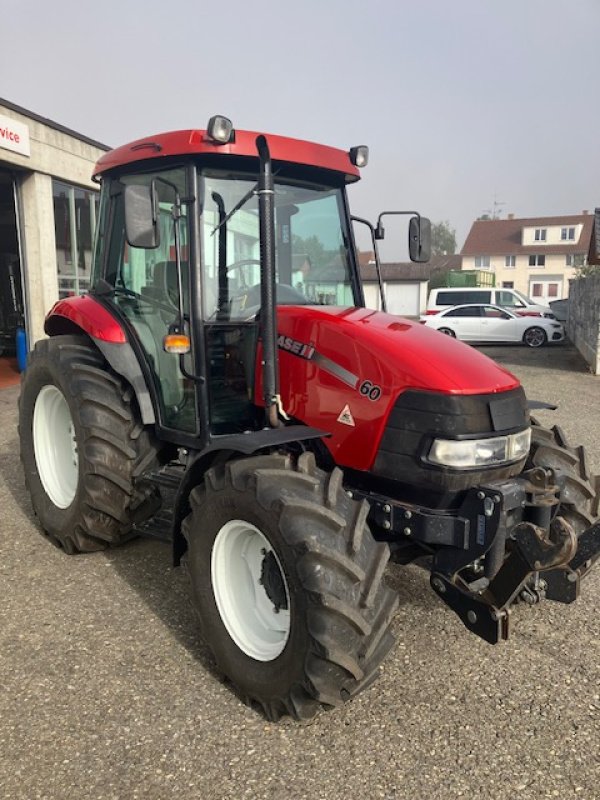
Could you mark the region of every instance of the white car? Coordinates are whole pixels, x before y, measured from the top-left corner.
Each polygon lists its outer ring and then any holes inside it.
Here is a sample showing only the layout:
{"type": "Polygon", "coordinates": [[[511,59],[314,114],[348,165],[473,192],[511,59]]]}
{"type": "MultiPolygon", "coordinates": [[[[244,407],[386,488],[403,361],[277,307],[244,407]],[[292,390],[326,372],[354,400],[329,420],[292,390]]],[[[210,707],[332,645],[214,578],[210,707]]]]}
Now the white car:
{"type": "Polygon", "coordinates": [[[460,305],[475,304],[497,305],[521,316],[545,317],[553,320],[555,316],[550,307],[537,304],[525,295],[514,289],[510,289],[490,287],[442,287],[430,290],[427,308],[427,315],[435,314],[448,308],[460,305]]]}
{"type": "Polygon", "coordinates": [[[541,317],[521,317],[498,306],[482,304],[469,304],[452,307],[435,315],[423,315],[419,321],[424,324],[446,334],[468,342],[505,343],[523,343],[530,347],[539,347],[549,342],[563,341],[565,335],[563,325],[555,320],[541,317]]]}

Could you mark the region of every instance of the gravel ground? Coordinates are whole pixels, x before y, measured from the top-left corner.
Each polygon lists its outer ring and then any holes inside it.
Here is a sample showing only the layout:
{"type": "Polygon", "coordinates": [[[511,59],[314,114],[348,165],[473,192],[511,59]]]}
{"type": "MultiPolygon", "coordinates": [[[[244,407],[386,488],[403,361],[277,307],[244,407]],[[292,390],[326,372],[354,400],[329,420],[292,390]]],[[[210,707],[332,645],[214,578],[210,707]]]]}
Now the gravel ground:
{"type": "MultiPolygon", "coordinates": [[[[400,607],[394,626],[398,644],[384,665],[379,682],[346,707],[320,716],[309,725],[268,723],[240,702],[218,679],[207,650],[197,637],[180,571],[171,569],[169,546],[155,541],[135,541],[116,551],[80,557],[66,557],[40,537],[22,484],[16,428],[17,387],[0,391],[0,499],[3,523],[0,532],[0,796],[3,800],[119,798],[220,800],[246,798],[309,799],[436,798],[600,798],[600,570],[587,579],[579,602],[567,607],[547,602],[536,609],[518,608],[511,641],[493,648],[472,636],[430,591],[426,574],[413,567],[391,569],[390,580],[400,593],[400,607]]],[[[593,469],[600,471],[600,378],[591,376],[573,349],[567,345],[535,351],[513,347],[484,348],[486,352],[520,377],[530,397],[559,403],[559,411],[538,414],[545,423],[559,423],[574,442],[588,445],[593,469]]]]}

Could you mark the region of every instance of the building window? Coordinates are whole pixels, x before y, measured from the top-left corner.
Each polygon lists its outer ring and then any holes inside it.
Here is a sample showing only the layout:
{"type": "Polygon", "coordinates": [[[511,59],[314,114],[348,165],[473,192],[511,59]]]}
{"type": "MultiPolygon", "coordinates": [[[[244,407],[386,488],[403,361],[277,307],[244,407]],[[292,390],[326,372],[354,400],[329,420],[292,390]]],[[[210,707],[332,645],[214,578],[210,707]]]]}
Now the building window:
{"type": "Polygon", "coordinates": [[[512,281],[503,281],[502,284],[502,288],[507,289],[514,289],[514,282],[512,281]]]}
{"type": "Polygon", "coordinates": [[[561,240],[566,241],[575,241],[575,227],[563,227],[561,230],[561,240]]]}
{"type": "Polygon", "coordinates": [[[529,267],[545,267],[545,255],[529,255],[529,267]]]}
{"type": "Polygon", "coordinates": [[[566,254],[566,266],[576,268],[582,267],[584,264],[584,254],[566,254]]]}
{"type": "Polygon", "coordinates": [[[555,299],[559,299],[560,295],[560,284],[557,282],[547,282],[549,281],[535,282],[532,281],[530,285],[530,296],[533,298],[539,299],[546,302],[555,299]]]}
{"type": "Polygon", "coordinates": [[[508,268],[515,268],[516,264],[516,256],[512,255],[507,255],[505,258],[505,267],[508,268]]]}
{"type": "Polygon", "coordinates": [[[475,268],[480,269],[490,269],[490,256],[475,256],[475,268]]]}
{"type": "Polygon", "coordinates": [[[547,229],[543,228],[539,228],[535,229],[535,241],[546,241],[547,229]]]}
{"type": "Polygon", "coordinates": [[[98,192],[84,189],[68,184],[52,180],[59,298],[81,294],[89,290],[92,258],[92,245],[95,228],[99,197],[98,192]]]}

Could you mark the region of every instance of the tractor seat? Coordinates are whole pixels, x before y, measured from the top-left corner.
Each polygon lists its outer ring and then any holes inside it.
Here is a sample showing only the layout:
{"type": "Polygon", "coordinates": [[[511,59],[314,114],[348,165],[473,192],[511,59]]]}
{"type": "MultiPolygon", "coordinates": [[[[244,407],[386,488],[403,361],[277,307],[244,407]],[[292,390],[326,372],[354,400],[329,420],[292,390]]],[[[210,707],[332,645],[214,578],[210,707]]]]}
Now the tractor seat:
{"type": "MultiPolygon", "coordinates": [[[[178,308],[178,296],[177,269],[175,261],[163,261],[155,263],[153,284],[150,285],[155,293],[154,296],[162,298],[176,309],[178,308]]],[[[182,283],[183,305],[185,310],[189,313],[189,268],[187,262],[182,261],[181,265],[182,277],[182,283]]]]}

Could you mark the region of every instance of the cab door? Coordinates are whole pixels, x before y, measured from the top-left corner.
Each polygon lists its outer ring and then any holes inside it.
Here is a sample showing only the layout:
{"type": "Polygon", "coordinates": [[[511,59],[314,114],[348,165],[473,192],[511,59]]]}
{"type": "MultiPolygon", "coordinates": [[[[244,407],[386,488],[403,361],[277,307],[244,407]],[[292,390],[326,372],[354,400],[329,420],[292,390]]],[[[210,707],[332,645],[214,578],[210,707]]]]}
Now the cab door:
{"type": "MultiPolygon", "coordinates": [[[[175,224],[179,229],[184,318],[189,326],[189,231],[187,207],[183,205],[181,218],[175,223],[173,211],[177,197],[186,197],[186,169],[181,168],[122,176],[110,186],[111,199],[106,247],[104,278],[112,292],[103,285],[94,291],[106,302],[110,302],[127,322],[144,371],[151,379],[150,390],[154,398],[158,420],[161,427],[194,434],[198,429],[195,383],[182,372],[179,356],[164,350],[162,341],[179,314],[179,294],[176,263],[176,247],[175,224]],[[154,186],[156,194],[156,209],[158,232],[158,246],[149,248],[135,247],[126,242],[124,190],[129,185],[154,186]]],[[[193,373],[190,355],[185,357],[184,372],[193,373]]]]}

